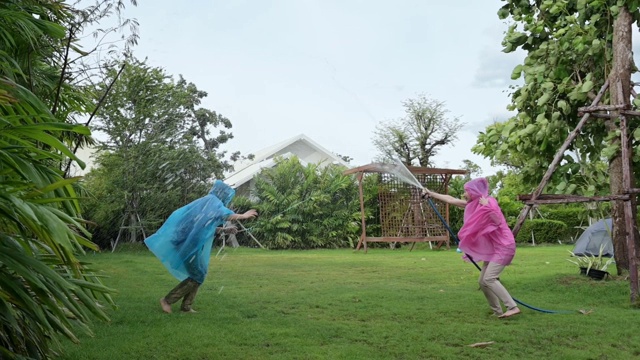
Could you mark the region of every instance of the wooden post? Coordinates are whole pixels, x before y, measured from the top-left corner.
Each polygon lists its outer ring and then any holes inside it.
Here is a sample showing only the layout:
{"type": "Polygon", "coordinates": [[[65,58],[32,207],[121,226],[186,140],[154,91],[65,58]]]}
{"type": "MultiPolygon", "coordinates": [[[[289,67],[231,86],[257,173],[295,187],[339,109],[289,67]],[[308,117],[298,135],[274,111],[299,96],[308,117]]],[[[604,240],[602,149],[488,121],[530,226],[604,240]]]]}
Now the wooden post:
{"type": "Polygon", "coordinates": [[[364,173],[360,171],[357,176],[359,188],[359,195],[361,215],[361,224],[362,230],[360,239],[355,250],[359,250],[364,241],[365,243],[365,253],[366,251],[366,244],[365,240],[366,236],[366,230],[365,213],[364,204],[363,185],[363,181],[364,173]]]}
{"type": "MultiPolygon", "coordinates": [[[[615,84],[610,91],[611,104],[616,105],[623,109],[630,109],[631,73],[633,67],[632,54],[632,25],[633,19],[626,6],[621,6],[613,25],[613,42],[612,46],[613,62],[609,80],[610,84],[615,84]]],[[[635,225],[635,195],[624,201],[613,202],[613,236],[614,252],[619,275],[622,268],[628,268],[630,277],[631,301],[634,305],[638,299],[638,282],[635,225]],[[626,267],[621,263],[629,261],[626,267]]],[[[632,187],[631,154],[629,154],[629,147],[628,126],[626,116],[619,111],[613,113],[620,120],[618,125],[612,118],[606,121],[607,130],[611,131],[620,130],[620,152],[609,163],[610,176],[610,185],[612,195],[628,193],[632,187]]]]}
{"type": "MultiPolygon", "coordinates": [[[[633,201],[629,200],[624,201],[625,230],[626,234],[626,242],[628,249],[630,284],[630,299],[632,304],[636,303],[638,299],[638,276],[636,252],[634,230],[633,201]]],[[[631,161],[628,149],[629,142],[628,133],[628,126],[625,115],[620,116],[621,140],[621,154],[623,161],[623,189],[631,189],[631,161]]]]}

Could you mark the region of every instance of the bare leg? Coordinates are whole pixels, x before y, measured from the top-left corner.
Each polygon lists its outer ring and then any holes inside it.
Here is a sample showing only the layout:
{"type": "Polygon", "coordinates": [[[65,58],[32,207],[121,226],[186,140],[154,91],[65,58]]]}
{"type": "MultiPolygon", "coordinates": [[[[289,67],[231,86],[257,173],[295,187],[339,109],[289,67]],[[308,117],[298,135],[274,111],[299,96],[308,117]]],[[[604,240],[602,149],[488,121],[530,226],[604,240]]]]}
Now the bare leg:
{"type": "Polygon", "coordinates": [[[163,311],[167,313],[172,313],[171,305],[164,299],[166,298],[161,298],[160,300],[160,304],[163,311]]]}
{"type": "Polygon", "coordinates": [[[519,314],[521,312],[519,308],[517,307],[516,307],[506,311],[503,315],[499,316],[499,318],[504,318],[511,317],[511,316],[519,314]]]}

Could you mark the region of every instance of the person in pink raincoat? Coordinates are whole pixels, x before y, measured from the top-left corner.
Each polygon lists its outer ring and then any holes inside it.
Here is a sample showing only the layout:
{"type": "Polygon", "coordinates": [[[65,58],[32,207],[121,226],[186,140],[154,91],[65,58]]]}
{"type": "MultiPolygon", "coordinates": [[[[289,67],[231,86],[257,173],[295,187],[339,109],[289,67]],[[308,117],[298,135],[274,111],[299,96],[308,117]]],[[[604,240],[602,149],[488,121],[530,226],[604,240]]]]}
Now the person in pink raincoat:
{"type": "Polygon", "coordinates": [[[458,234],[460,249],[465,253],[465,257],[472,259],[476,262],[484,261],[479,278],[479,285],[495,315],[501,318],[509,317],[520,313],[520,309],[509,293],[499,280],[499,276],[506,266],[511,264],[516,248],[514,237],[496,200],[489,196],[489,186],[486,178],[476,178],[464,184],[464,199],[458,199],[451,196],[425,190],[424,195],[465,209],[464,214],[463,225],[458,234]],[[507,309],[503,312],[501,301],[507,309]]]}

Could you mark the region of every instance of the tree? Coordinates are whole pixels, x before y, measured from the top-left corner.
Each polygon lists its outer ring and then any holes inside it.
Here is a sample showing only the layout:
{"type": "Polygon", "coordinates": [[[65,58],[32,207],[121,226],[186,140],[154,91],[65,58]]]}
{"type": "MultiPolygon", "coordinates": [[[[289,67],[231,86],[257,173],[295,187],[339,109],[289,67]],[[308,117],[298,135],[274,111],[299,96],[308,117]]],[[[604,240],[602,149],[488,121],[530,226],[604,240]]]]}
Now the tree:
{"type": "MultiPolygon", "coordinates": [[[[131,51],[131,47],[136,45],[139,37],[137,20],[124,17],[122,12],[125,7],[125,0],[102,0],[81,6],[81,2],[76,2],[73,7],[68,7],[67,32],[63,46],[45,48],[50,52],[54,63],[61,69],[55,94],[51,96],[49,87],[44,89],[44,98],[51,102],[52,112],[72,123],[82,123],[88,127],[102,100],[94,99],[94,95],[104,100],[108,95],[108,90],[96,95],[92,91],[97,85],[105,81],[104,64],[109,64],[103,58],[106,53],[109,58],[126,57],[131,51]],[[102,21],[115,16],[115,20],[109,19],[112,26],[105,28],[99,26],[102,21]],[[109,34],[117,34],[119,39],[110,38],[109,34]],[[80,92],[84,96],[77,96],[80,92]]],[[[74,136],[69,139],[74,155],[80,147],[87,147],[95,145],[94,140],[87,136],[74,136]]],[[[69,176],[72,161],[68,160],[60,165],[65,172],[65,176],[69,176]]],[[[129,0],[133,5],[137,5],[137,0],[129,0]]]]}
{"type": "MultiPolygon", "coordinates": [[[[185,148],[193,145],[203,150],[201,154],[210,161],[209,175],[221,177],[224,171],[231,168],[229,161],[223,159],[227,152],[216,153],[220,146],[233,138],[232,134],[224,130],[232,127],[231,121],[213,111],[198,107],[207,94],[181,77],[176,81],[162,69],[148,66],[145,61],[131,58],[122,63],[112,63],[108,70],[108,80],[116,79],[117,69],[124,65],[124,70],[111,91],[115,94],[107,99],[96,116],[97,123],[96,130],[103,132],[109,137],[103,143],[102,150],[116,152],[122,149],[128,149],[145,143],[158,145],[165,144],[170,148],[185,148]],[[212,127],[219,129],[216,135],[211,134],[212,127]]],[[[105,91],[105,84],[100,84],[96,92],[100,93],[105,91]]]]}
{"type": "Polygon", "coordinates": [[[350,163],[353,159],[353,158],[347,155],[343,155],[339,154],[336,153],[335,155],[339,157],[341,159],[346,163],[350,163]]]}
{"type": "Polygon", "coordinates": [[[0,226],[0,358],[12,359],[16,358],[45,359],[55,356],[60,335],[77,342],[76,331],[91,333],[89,326],[92,314],[103,320],[109,320],[102,307],[103,303],[113,304],[109,294],[114,291],[104,286],[88,265],[77,258],[87,249],[98,250],[84,226],[76,184],[77,178],[65,178],[59,165],[68,159],[80,162],[69,148],[77,139],[91,137],[87,126],[75,124],[72,116],[86,114],[91,97],[85,90],[73,84],[65,71],[70,44],[75,38],[70,29],[75,20],[74,9],[63,3],[27,0],[13,1],[0,1],[0,117],[0,194],[0,211],[3,217],[0,226]]]}
{"type": "MultiPolygon", "coordinates": [[[[513,70],[512,79],[524,78],[524,85],[512,87],[510,110],[517,111],[517,115],[506,121],[489,126],[478,138],[474,152],[489,157],[492,161],[518,169],[529,184],[540,182],[542,176],[566,138],[579,122],[578,109],[597,97],[594,90],[601,88],[608,79],[614,90],[603,97],[603,103],[616,104],[617,80],[623,79],[623,94],[619,98],[629,97],[629,80],[624,80],[614,69],[617,61],[631,59],[630,44],[627,54],[614,55],[614,25],[621,15],[626,18],[622,33],[640,20],[637,1],[576,0],[561,2],[548,0],[533,2],[508,0],[498,13],[500,18],[512,20],[503,42],[505,53],[521,49],[527,52],[525,60],[513,70]]],[[[615,116],[604,121],[596,119],[588,121],[577,138],[569,146],[561,164],[555,171],[547,188],[548,192],[589,196],[622,193],[622,161],[619,144],[620,128],[615,116]],[[608,163],[608,169],[601,164],[608,163]]],[[[613,205],[615,254],[618,273],[629,269],[622,207],[620,203],[613,205]]],[[[630,140],[634,150],[634,167],[638,168],[640,131],[636,122],[630,131],[635,135],[630,140]]],[[[628,63],[623,70],[629,74],[636,71],[634,64],[628,63]]]]}
{"type": "Polygon", "coordinates": [[[467,171],[468,173],[466,177],[464,177],[468,180],[471,180],[472,178],[479,177],[482,175],[482,171],[481,167],[477,164],[468,159],[464,159],[463,161],[463,165],[462,169],[467,171]]]}
{"type": "Polygon", "coordinates": [[[114,239],[113,229],[104,228],[118,218],[115,230],[126,224],[129,231],[129,241],[138,241],[142,229],[154,231],[172,211],[189,202],[206,194],[212,177],[221,178],[224,171],[231,168],[229,161],[224,159],[226,152],[220,151],[219,147],[233,137],[227,130],[233,126],[228,119],[214,111],[198,107],[207,94],[181,77],[175,80],[161,69],[148,66],[146,62],[132,58],[123,63],[115,62],[108,67],[108,81],[97,88],[97,94],[106,91],[105,87],[117,78],[112,88],[112,95],[105,100],[95,117],[95,128],[109,136],[101,145],[97,161],[98,169],[87,177],[86,186],[96,196],[87,203],[88,216],[100,226],[97,241],[103,245],[114,239]],[[109,213],[103,212],[93,204],[105,205],[109,213]]]}
{"type": "Polygon", "coordinates": [[[457,139],[457,132],[465,125],[456,117],[451,118],[447,117],[448,112],[444,102],[428,98],[424,95],[420,95],[417,99],[407,99],[403,104],[405,111],[405,116],[397,120],[379,124],[376,128],[373,143],[385,158],[398,158],[406,165],[416,165],[424,167],[433,166],[433,158],[442,147],[450,144],[457,139]]]}
{"type": "Polygon", "coordinates": [[[509,223],[515,222],[523,206],[523,204],[517,200],[518,195],[530,193],[531,191],[531,186],[527,186],[521,174],[515,171],[499,171],[494,175],[488,178],[492,191],[500,206],[506,218],[509,223]]]}

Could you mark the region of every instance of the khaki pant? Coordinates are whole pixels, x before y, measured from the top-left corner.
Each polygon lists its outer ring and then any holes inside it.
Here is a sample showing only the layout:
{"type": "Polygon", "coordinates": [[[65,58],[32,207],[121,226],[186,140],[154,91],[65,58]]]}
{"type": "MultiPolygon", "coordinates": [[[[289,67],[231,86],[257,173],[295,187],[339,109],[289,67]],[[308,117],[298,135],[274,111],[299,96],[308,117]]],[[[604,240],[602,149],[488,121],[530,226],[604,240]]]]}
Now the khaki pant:
{"type": "Polygon", "coordinates": [[[189,277],[181,282],[167,294],[164,298],[168,304],[172,304],[176,302],[182,298],[181,311],[190,311],[200,285],[200,284],[189,277]]]}
{"type": "Polygon", "coordinates": [[[479,285],[495,315],[500,315],[504,312],[499,301],[502,301],[508,310],[515,308],[517,305],[506,289],[499,280],[499,276],[505,267],[506,266],[490,262],[484,262],[479,279],[479,285]]]}

